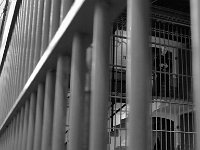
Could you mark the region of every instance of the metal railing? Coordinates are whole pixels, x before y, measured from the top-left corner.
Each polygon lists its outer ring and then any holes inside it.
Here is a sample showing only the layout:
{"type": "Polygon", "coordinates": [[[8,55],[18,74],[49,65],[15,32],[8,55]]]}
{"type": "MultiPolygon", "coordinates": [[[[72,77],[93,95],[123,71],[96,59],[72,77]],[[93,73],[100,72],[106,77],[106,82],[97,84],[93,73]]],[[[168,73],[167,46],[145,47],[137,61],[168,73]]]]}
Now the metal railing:
{"type": "MultiPolygon", "coordinates": [[[[194,68],[199,63],[197,56],[191,64],[191,43],[189,25],[183,26],[186,22],[181,22],[185,19],[179,19],[176,24],[170,20],[166,21],[166,13],[160,21],[158,16],[153,15],[151,35],[149,43],[149,11],[150,6],[147,0],[127,0],[128,4],[121,0],[66,0],[12,0],[11,3],[2,39],[1,53],[0,100],[0,149],[5,150],[11,149],[24,150],[53,150],[62,149],[78,150],[131,149],[145,150],[150,149],[195,149],[194,128],[194,120],[193,105],[198,109],[198,98],[199,82],[195,82],[195,86],[191,85],[194,68]],[[117,24],[112,25],[127,5],[127,17],[122,18],[117,24]],[[196,95],[193,97],[192,86],[196,95]],[[178,62],[175,57],[181,58],[178,62]]],[[[198,29],[192,26],[192,36],[199,34],[198,29]]],[[[199,42],[192,44],[197,55],[199,42]]],[[[198,122],[195,127],[198,136],[198,122]]],[[[197,74],[193,81],[198,81],[197,74]]],[[[200,4],[191,6],[196,8],[200,4]]]]}

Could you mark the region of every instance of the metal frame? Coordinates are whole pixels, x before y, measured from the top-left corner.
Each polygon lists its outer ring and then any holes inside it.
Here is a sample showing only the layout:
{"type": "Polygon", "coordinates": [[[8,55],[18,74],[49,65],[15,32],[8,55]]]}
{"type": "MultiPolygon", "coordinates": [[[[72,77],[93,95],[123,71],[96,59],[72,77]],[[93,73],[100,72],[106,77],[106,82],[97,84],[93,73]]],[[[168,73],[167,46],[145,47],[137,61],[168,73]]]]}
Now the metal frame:
{"type": "MultiPolygon", "coordinates": [[[[181,16],[181,18],[169,16],[172,12],[168,12],[168,16],[167,13],[168,10],[164,10],[164,14],[155,10],[164,8],[153,7],[152,18],[152,27],[149,46],[152,53],[152,74],[160,76],[159,80],[152,76],[152,136],[152,149],[158,150],[160,146],[161,150],[177,148],[183,149],[186,148],[194,149],[194,142],[195,133],[194,124],[194,115],[193,111],[194,106],[192,98],[192,82],[191,41],[189,20],[184,19],[188,17],[181,16]],[[160,145],[156,144],[159,142],[153,140],[156,136],[160,138],[160,145]],[[174,123],[174,114],[176,110],[179,114],[174,123]],[[162,61],[164,67],[169,70],[158,70],[163,68],[159,65],[162,61]],[[162,123],[158,124],[159,121],[162,117],[162,123]],[[163,52],[163,57],[161,54],[161,49],[163,52]],[[154,57],[159,60],[154,61],[154,57]],[[155,52],[158,52],[157,57],[155,52]],[[163,92],[159,94],[162,89],[163,92]],[[166,141],[170,139],[172,141],[166,141]],[[166,85],[161,87],[161,85],[166,85]],[[168,147],[173,145],[173,147],[168,147]]],[[[126,100],[126,90],[124,85],[123,85],[126,79],[124,77],[126,73],[126,55],[127,47],[126,18],[125,10],[114,23],[113,28],[114,29],[111,42],[110,80],[111,87],[110,98],[110,106],[108,116],[108,126],[110,149],[126,149],[127,143],[127,131],[126,124],[129,113],[129,107],[126,100]]]]}

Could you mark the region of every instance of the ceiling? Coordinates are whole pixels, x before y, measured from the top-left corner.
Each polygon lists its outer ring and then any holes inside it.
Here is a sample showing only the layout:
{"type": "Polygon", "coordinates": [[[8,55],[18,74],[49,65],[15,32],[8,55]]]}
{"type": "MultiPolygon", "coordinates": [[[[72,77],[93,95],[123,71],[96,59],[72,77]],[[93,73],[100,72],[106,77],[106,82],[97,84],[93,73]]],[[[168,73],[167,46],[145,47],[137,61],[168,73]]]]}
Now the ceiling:
{"type": "Polygon", "coordinates": [[[153,5],[159,6],[175,10],[183,12],[188,14],[190,13],[190,9],[189,9],[190,7],[189,2],[191,1],[187,0],[151,0],[153,5]]]}

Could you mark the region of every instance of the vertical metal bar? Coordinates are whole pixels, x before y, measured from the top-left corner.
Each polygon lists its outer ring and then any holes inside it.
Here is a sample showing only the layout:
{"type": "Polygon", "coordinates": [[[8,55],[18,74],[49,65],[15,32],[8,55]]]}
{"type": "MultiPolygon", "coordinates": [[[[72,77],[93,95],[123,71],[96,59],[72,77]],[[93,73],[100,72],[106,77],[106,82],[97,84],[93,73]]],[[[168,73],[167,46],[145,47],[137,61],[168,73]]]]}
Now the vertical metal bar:
{"type": "Polygon", "coordinates": [[[48,45],[49,41],[49,37],[50,21],[50,16],[51,4],[51,0],[44,0],[44,8],[43,17],[42,32],[42,40],[41,51],[40,56],[42,56],[48,45]]]}
{"type": "MultiPolygon", "coordinates": [[[[3,100],[2,98],[3,102],[3,103],[5,107],[3,107],[3,112],[2,110],[3,114],[2,112],[3,116],[2,114],[3,118],[5,117],[6,109],[5,94],[6,96],[5,88],[3,88],[3,100]]],[[[1,76],[3,81],[1,82],[3,82],[3,86],[1,87],[5,87],[5,82],[6,84],[5,77],[5,71],[4,73],[3,71],[1,76]]],[[[5,68],[2,69],[5,70],[5,68]]]]}
{"type": "Polygon", "coordinates": [[[1,136],[2,144],[2,149],[4,150],[4,136],[3,132],[1,136]]]}
{"type": "Polygon", "coordinates": [[[52,150],[58,150],[56,149],[63,150],[65,149],[65,144],[64,146],[65,140],[65,135],[66,109],[66,99],[65,94],[67,90],[68,92],[69,73],[70,65],[70,59],[69,57],[59,56],[57,62],[56,78],[55,93],[54,112],[53,122],[53,126],[52,145],[52,150]]]}
{"type": "MultiPolygon", "coordinates": [[[[7,77],[8,81],[6,87],[7,85],[7,92],[6,90],[7,94],[7,102],[8,108],[6,113],[9,111],[10,107],[10,93],[11,95],[10,87],[10,83],[12,79],[11,78],[10,74],[12,67],[11,69],[11,65],[13,61],[12,57],[13,53],[13,51],[10,51],[10,54],[8,58],[7,59],[7,64],[8,64],[7,68],[8,66],[7,71],[7,77]]],[[[10,47],[8,50],[9,52],[10,47]]]]}
{"type": "Polygon", "coordinates": [[[32,26],[31,27],[32,17],[32,1],[34,0],[30,0],[25,3],[27,3],[26,8],[27,6],[26,16],[26,20],[27,24],[25,26],[25,33],[24,42],[25,42],[24,46],[25,56],[24,55],[25,59],[24,61],[23,64],[24,62],[24,66],[23,70],[24,68],[23,84],[25,84],[27,80],[29,75],[28,73],[29,67],[28,69],[29,65],[28,66],[29,62],[29,57],[30,51],[29,47],[30,43],[30,34],[32,26]]]}
{"type": "Polygon", "coordinates": [[[20,63],[19,66],[20,64],[19,69],[20,67],[19,71],[20,69],[19,76],[19,82],[18,89],[19,87],[18,93],[19,95],[20,90],[22,90],[24,83],[24,78],[25,68],[24,70],[25,66],[25,58],[26,52],[24,47],[25,43],[25,37],[27,28],[26,30],[26,28],[28,20],[27,17],[28,1],[24,1],[24,0],[22,2],[22,26],[21,24],[22,30],[21,28],[22,33],[21,33],[22,35],[20,43],[21,45],[20,49],[21,51],[19,63],[20,63]]]}
{"type": "Polygon", "coordinates": [[[24,122],[26,116],[25,115],[25,110],[24,106],[22,106],[20,111],[19,126],[19,131],[16,138],[17,138],[17,142],[16,149],[18,150],[22,150],[22,144],[23,140],[22,142],[23,136],[24,122]]]}
{"type": "Polygon", "coordinates": [[[10,124],[9,124],[6,129],[6,150],[10,149],[9,148],[9,136],[10,128],[10,124]]]}
{"type": "Polygon", "coordinates": [[[8,128],[7,126],[4,132],[5,132],[5,150],[7,150],[8,140],[8,128]]]}
{"type": "Polygon", "coordinates": [[[13,138],[14,134],[13,136],[14,129],[14,125],[15,119],[12,119],[11,123],[10,134],[10,140],[9,149],[11,150],[12,148],[13,142],[13,138]]]}
{"type": "Polygon", "coordinates": [[[34,150],[41,150],[42,136],[42,131],[43,119],[44,103],[44,85],[45,84],[41,83],[38,85],[37,96],[36,112],[35,128],[34,144],[34,150]]]}
{"type": "Polygon", "coordinates": [[[25,68],[26,61],[26,57],[27,53],[26,55],[27,51],[26,53],[27,38],[27,34],[28,20],[29,3],[29,1],[25,1],[23,0],[22,2],[22,6],[24,3],[24,12],[23,16],[24,14],[23,21],[24,19],[23,28],[23,34],[22,38],[23,36],[22,43],[22,53],[20,66],[21,66],[20,84],[20,89],[22,89],[24,85],[25,81],[25,77],[26,69],[25,71],[26,66],[25,68]]]}
{"type": "Polygon", "coordinates": [[[34,7],[33,9],[34,1],[35,0],[28,0],[30,1],[29,6],[30,4],[29,9],[28,25],[27,38],[27,42],[26,51],[27,51],[25,69],[26,70],[25,75],[25,81],[26,83],[28,78],[29,78],[30,74],[31,70],[30,72],[31,69],[29,64],[31,63],[33,56],[32,57],[31,45],[31,41],[33,40],[31,36],[32,30],[34,25],[32,24],[34,20],[33,19],[33,15],[34,7]]]}
{"type": "Polygon", "coordinates": [[[7,149],[9,150],[10,148],[10,143],[11,145],[10,141],[11,129],[11,125],[12,127],[11,123],[11,121],[8,126],[8,144],[7,149]]]}
{"type": "Polygon", "coordinates": [[[22,145],[21,150],[26,150],[27,140],[28,125],[29,110],[30,105],[30,101],[28,100],[26,100],[25,105],[24,119],[23,126],[23,130],[22,141],[22,145]]]}
{"type": "Polygon", "coordinates": [[[6,130],[4,130],[3,137],[4,149],[6,149],[6,130]]]}
{"type": "Polygon", "coordinates": [[[18,26],[17,30],[18,28],[17,33],[17,40],[15,41],[16,43],[15,50],[16,48],[14,56],[15,57],[15,61],[13,65],[14,66],[13,69],[14,69],[13,71],[13,75],[11,76],[13,76],[12,80],[13,79],[13,102],[13,104],[16,99],[17,95],[17,90],[20,90],[17,87],[19,81],[18,79],[18,75],[17,77],[19,70],[19,64],[18,62],[20,53],[19,52],[19,46],[21,33],[20,29],[21,13],[21,5],[20,3],[20,8],[18,9],[20,9],[17,20],[17,28],[18,26]]]}
{"type": "Polygon", "coordinates": [[[19,77],[20,67],[19,63],[20,64],[19,62],[21,53],[21,38],[22,32],[21,28],[22,24],[22,3],[20,3],[19,13],[18,18],[17,25],[18,23],[18,33],[17,35],[18,37],[16,49],[16,59],[15,66],[16,64],[14,75],[14,90],[13,99],[15,100],[17,98],[19,89],[19,77]]]}
{"type": "Polygon", "coordinates": [[[59,26],[60,22],[60,14],[61,4],[61,0],[52,0],[51,10],[50,19],[50,26],[49,37],[49,41],[51,41],[51,40],[55,34],[59,26]]]}
{"type": "Polygon", "coordinates": [[[10,149],[11,141],[11,132],[12,126],[12,122],[10,122],[8,132],[8,150],[10,149]]]}
{"type": "Polygon", "coordinates": [[[11,130],[10,143],[9,149],[11,150],[12,148],[13,143],[14,145],[14,137],[15,125],[16,121],[15,123],[16,119],[17,118],[12,118],[11,126],[11,130]]]}
{"type": "Polygon", "coordinates": [[[60,23],[61,23],[66,15],[70,9],[70,8],[72,5],[74,1],[75,0],[61,0],[61,6],[60,19],[60,23]]]}
{"type": "Polygon", "coordinates": [[[35,50],[34,57],[34,65],[35,67],[38,62],[40,57],[41,48],[42,38],[41,34],[42,32],[42,28],[43,14],[44,4],[44,0],[39,0],[38,5],[37,21],[36,36],[35,50]]]}
{"type": "Polygon", "coordinates": [[[130,110],[129,109],[128,134],[128,149],[146,150],[150,144],[150,136],[151,132],[150,123],[150,113],[149,108],[151,100],[151,69],[151,55],[148,44],[149,42],[149,30],[148,32],[149,26],[149,9],[150,5],[148,0],[139,0],[131,1],[133,0],[128,0],[128,5],[127,3],[128,9],[127,13],[128,18],[127,29],[129,41],[128,39],[127,63],[127,94],[130,110]]]}
{"type": "Polygon", "coordinates": [[[3,146],[3,150],[5,149],[5,132],[3,132],[2,136],[3,146]]]}
{"type": "Polygon", "coordinates": [[[19,22],[19,30],[20,34],[19,32],[20,35],[18,43],[18,48],[17,46],[18,51],[17,64],[18,65],[16,74],[15,78],[16,82],[15,80],[16,85],[15,90],[15,97],[16,99],[18,95],[20,90],[21,90],[21,84],[22,86],[21,79],[21,72],[22,74],[21,68],[21,64],[23,52],[23,43],[22,45],[23,38],[24,18],[24,13],[25,15],[24,10],[25,12],[24,5],[24,1],[22,1],[21,4],[19,12],[20,16],[19,19],[20,17],[19,22]]]}
{"type": "Polygon", "coordinates": [[[9,150],[10,140],[10,124],[9,124],[6,130],[7,132],[7,148],[5,149],[9,150]]]}
{"type": "Polygon", "coordinates": [[[15,116],[12,120],[12,124],[11,133],[11,139],[10,146],[10,150],[14,149],[13,148],[12,146],[14,145],[14,140],[15,132],[16,122],[16,118],[15,116]]]}
{"type": "Polygon", "coordinates": [[[35,125],[35,121],[36,105],[36,93],[31,93],[30,100],[29,115],[28,132],[27,141],[27,145],[26,149],[29,150],[33,150],[34,138],[35,125]]]}
{"type": "Polygon", "coordinates": [[[14,27],[17,27],[17,34],[15,35],[13,34],[12,40],[13,38],[13,43],[10,45],[14,47],[14,55],[12,59],[14,59],[14,61],[12,65],[12,71],[11,75],[12,77],[11,76],[12,80],[12,86],[11,84],[12,90],[11,88],[12,93],[11,95],[12,103],[14,103],[16,96],[15,98],[16,84],[16,80],[17,82],[16,77],[18,65],[17,63],[18,47],[18,43],[19,37],[18,39],[19,35],[19,15],[17,18],[17,23],[15,24],[18,24],[14,27]],[[16,40],[15,38],[14,35],[15,36],[17,36],[16,40]]]}
{"type": "Polygon", "coordinates": [[[14,142],[12,148],[12,149],[16,149],[17,150],[17,143],[18,139],[19,131],[20,122],[21,112],[18,112],[15,117],[16,125],[15,123],[15,127],[14,131],[15,129],[14,133],[15,131],[14,135],[15,133],[14,138],[14,142]]]}
{"type": "Polygon", "coordinates": [[[9,127],[8,125],[5,132],[6,132],[6,150],[8,150],[8,136],[9,132],[8,134],[9,130],[8,131],[9,127]]]}
{"type": "Polygon", "coordinates": [[[4,149],[7,150],[7,127],[4,132],[4,149]]]}
{"type": "MultiPolygon", "coordinates": [[[[8,69],[7,74],[8,78],[7,76],[8,80],[7,87],[8,88],[7,91],[7,95],[8,109],[6,113],[8,112],[11,106],[11,98],[10,100],[11,96],[10,98],[11,92],[11,87],[12,75],[11,77],[12,66],[11,66],[14,60],[13,58],[13,54],[14,48],[11,52],[10,50],[10,54],[9,58],[7,58],[8,62],[7,60],[8,65],[8,69]]],[[[10,49],[10,47],[8,48],[10,49]]]]}
{"type": "Polygon", "coordinates": [[[55,77],[54,72],[50,71],[48,71],[46,76],[45,91],[44,108],[43,122],[42,137],[42,150],[50,150],[52,147],[52,138],[53,120],[54,99],[55,83],[55,77]]]}
{"type": "Polygon", "coordinates": [[[199,118],[200,114],[200,103],[199,99],[200,95],[200,73],[200,67],[199,69],[200,63],[200,52],[199,54],[200,46],[200,1],[198,0],[191,0],[190,3],[191,22],[192,44],[192,65],[193,83],[193,99],[195,107],[195,127],[196,132],[195,147],[196,150],[200,149],[200,122],[199,118]]]}
{"type": "Polygon", "coordinates": [[[7,57],[7,60],[4,67],[5,67],[5,87],[4,85],[5,91],[4,90],[5,94],[5,97],[4,102],[5,100],[5,104],[4,107],[5,105],[4,117],[4,119],[7,114],[9,108],[9,104],[8,101],[9,103],[8,98],[8,85],[9,81],[8,76],[8,69],[9,71],[8,66],[8,62],[7,64],[9,57],[7,57]]]}
{"type": "Polygon", "coordinates": [[[1,134],[0,141],[1,147],[3,150],[3,134],[1,134]]]}
{"type": "Polygon", "coordinates": [[[84,108],[85,102],[84,95],[84,91],[86,67],[86,50],[85,48],[83,38],[84,40],[84,36],[78,33],[77,32],[74,36],[73,40],[72,51],[71,80],[70,88],[71,86],[70,111],[70,119],[69,144],[69,150],[77,150],[84,149],[84,137],[83,126],[84,118],[88,116],[84,116],[84,112],[85,106],[84,108]]]}
{"type": "Polygon", "coordinates": [[[2,149],[2,134],[0,134],[0,146],[2,149]]]}
{"type": "Polygon", "coordinates": [[[104,1],[98,1],[96,4],[94,12],[94,18],[93,41],[93,56],[92,61],[93,59],[92,74],[92,88],[91,109],[91,113],[90,136],[90,150],[95,150],[93,149],[99,150],[106,149],[108,137],[107,136],[107,112],[109,96],[109,48],[110,36],[109,15],[108,11],[109,9],[109,5],[104,1]]]}
{"type": "Polygon", "coordinates": [[[34,68],[34,55],[35,51],[36,37],[37,39],[36,35],[36,31],[37,25],[36,27],[37,23],[37,14],[38,4],[38,0],[33,0],[33,12],[32,16],[33,20],[31,24],[32,28],[30,38],[31,38],[30,41],[31,39],[30,44],[30,48],[29,63],[29,75],[31,74],[34,68]]]}
{"type": "Polygon", "coordinates": [[[86,53],[86,65],[85,88],[84,87],[85,92],[84,101],[84,106],[83,104],[84,109],[83,116],[84,114],[83,129],[83,136],[84,134],[83,139],[84,149],[87,150],[89,149],[89,143],[90,127],[90,109],[91,93],[91,74],[92,58],[92,50],[91,46],[87,48],[86,53]]]}

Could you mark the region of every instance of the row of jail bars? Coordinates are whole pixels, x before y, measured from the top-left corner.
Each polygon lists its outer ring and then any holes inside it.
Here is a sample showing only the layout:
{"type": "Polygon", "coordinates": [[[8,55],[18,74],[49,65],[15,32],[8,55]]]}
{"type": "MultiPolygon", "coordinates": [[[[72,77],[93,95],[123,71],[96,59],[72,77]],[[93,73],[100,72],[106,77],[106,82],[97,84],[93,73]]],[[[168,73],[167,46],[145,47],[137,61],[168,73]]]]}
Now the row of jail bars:
{"type": "MultiPolygon", "coordinates": [[[[74,103],[71,103],[70,136],[70,140],[69,149],[88,149],[89,145],[89,114],[90,84],[90,74],[85,74],[86,68],[85,48],[86,50],[85,36],[78,33],[74,37],[72,47],[72,61],[70,67],[70,56],[57,56],[57,68],[51,68],[46,73],[46,79],[38,83],[38,87],[30,92],[30,95],[23,100],[19,100],[21,104],[15,112],[10,120],[1,132],[0,139],[0,145],[1,149],[50,149],[65,149],[66,101],[66,93],[69,89],[69,73],[71,77],[71,99],[74,103]],[[84,128],[80,125],[84,122],[84,128]],[[85,80],[88,82],[85,87],[85,80]]],[[[1,91],[1,102],[6,105],[1,105],[1,111],[2,113],[1,124],[8,113],[21,91],[31,74],[34,68],[50,42],[58,28],[60,23],[60,16],[63,17],[67,12],[72,4],[71,0],[45,0],[38,1],[36,0],[24,1],[20,4],[16,22],[14,28],[8,51],[7,56],[1,76],[1,91]],[[58,13],[62,6],[61,13],[58,13]]],[[[93,129],[93,137],[91,136],[97,143],[93,142],[91,149],[95,149],[94,146],[99,143],[105,148],[105,138],[101,136],[101,140],[95,140],[96,135],[96,131],[101,132],[104,137],[104,131],[106,128],[106,122],[101,120],[106,120],[106,103],[108,99],[108,80],[109,76],[107,67],[109,55],[106,54],[109,50],[109,18],[107,18],[107,4],[104,2],[97,2],[95,9],[93,43],[97,50],[96,57],[105,56],[103,59],[96,63],[97,74],[94,80],[94,85],[102,85],[96,89],[96,93],[97,100],[102,99],[107,100],[102,103],[99,112],[95,110],[96,115],[94,117],[93,124],[98,123],[100,131],[93,129]],[[97,113],[105,112],[96,122],[97,113]],[[100,79],[105,79],[104,83],[100,79]],[[99,97],[99,91],[102,91],[99,97]]]]}
{"type": "MultiPolygon", "coordinates": [[[[65,130],[66,106],[66,92],[68,91],[69,73],[71,77],[70,89],[71,93],[70,104],[70,122],[69,149],[95,149],[99,150],[106,149],[107,140],[107,133],[106,129],[107,119],[107,105],[109,93],[109,74],[108,70],[109,62],[109,22],[107,12],[107,6],[97,3],[95,8],[93,36],[93,47],[88,49],[84,42],[85,36],[81,34],[74,35],[72,47],[72,58],[69,56],[59,56],[57,60],[57,67],[46,73],[46,79],[42,82],[38,83],[37,89],[34,89],[18,110],[7,125],[1,132],[0,143],[1,149],[5,150],[10,149],[65,149],[65,138],[64,134],[65,130]],[[91,51],[93,51],[92,58],[92,64],[89,56],[86,64],[86,57],[91,55],[91,51]],[[91,111],[90,108],[90,96],[91,98],[91,111]],[[92,74],[90,78],[90,66],[92,74]],[[85,49],[87,49],[87,55],[85,49]]],[[[127,89],[130,107],[128,128],[129,134],[128,138],[130,142],[129,149],[147,149],[148,145],[148,135],[150,135],[147,127],[149,115],[148,108],[148,101],[150,93],[151,83],[146,84],[151,81],[151,65],[149,55],[146,51],[148,48],[148,25],[147,21],[148,15],[148,2],[145,0],[130,1],[128,3],[128,24],[129,36],[131,41],[128,45],[127,82],[128,84],[127,89]],[[138,35],[136,39],[132,40],[133,35],[138,35]],[[132,47],[137,47],[138,50],[132,51],[132,47]],[[130,29],[134,27],[135,31],[130,29]],[[138,101],[132,101],[133,98],[138,101]],[[143,69],[137,70],[138,67],[143,69]],[[133,57],[137,55],[137,58],[133,57]]],[[[14,46],[17,42],[19,47],[16,47],[16,53],[18,53],[21,48],[19,43],[22,39],[27,41],[30,45],[23,45],[26,47],[31,45],[33,39],[25,33],[21,35],[17,34],[24,27],[29,26],[25,30],[29,31],[32,36],[38,38],[40,32],[34,32],[31,26],[32,22],[23,15],[23,11],[19,11],[19,17],[23,18],[22,25],[19,18],[13,31],[13,43],[11,39],[10,46],[14,46]],[[38,33],[38,36],[34,35],[38,33]]],[[[20,84],[21,89],[33,70],[34,66],[19,66],[25,69],[22,77],[21,72],[16,73],[12,72],[9,77],[15,77],[16,86],[20,84]],[[19,75],[23,82],[16,77],[19,75]]],[[[60,24],[54,25],[60,21],[53,20],[59,18],[57,13],[52,13],[52,25],[45,26],[44,29],[51,27],[53,29],[46,31],[52,36],[45,36],[47,41],[44,50],[47,46],[50,40],[60,24]]],[[[10,89],[12,84],[8,77],[5,81],[8,71],[3,71],[5,78],[2,77],[2,83],[6,83],[7,87],[1,91],[2,95],[1,101],[5,99],[11,99],[11,95],[6,92],[10,89]]],[[[26,56],[33,56],[30,50],[28,54],[22,54],[21,58],[12,59],[16,54],[9,54],[12,67],[26,56]]],[[[39,51],[36,58],[26,59],[20,64],[35,64],[39,59],[39,51]]],[[[29,15],[35,13],[28,13],[30,5],[28,1],[22,1],[22,6],[29,15]]],[[[54,0],[51,8],[55,6],[57,9],[51,9],[57,12],[59,2],[54,0]]],[[[199,47],[199,37],[194,45],[199,47]]],[[[200,6],[198,1],[192,6],[200,6]]],[[[16,97],[19,93],[20,87],[18,93],[13,91],[16,97]]],[[[193,28],[193,33],[199,33],[193,28]]],[[[9,109],[9,104],[6,104],[7,110],[9,109]]],[[[197,140],[199,135],[197,131],[197,140]]],[[[47,3],[51,1],[44,1],[47,3]]],[[[196,17],[194,20],[198,20],[196,17]]]]}
{"type": "MultiPolygon", "coordinates": [[[[14,25],[12,34],[6,58],[2,71],[0,81],[1,87],[5,87],[0,90],[1,100],[5,105],[1,105],[1,123],[2,121],[8,113],[17,98],[22,90],[24,86],[44,52],[50,42],[55,34],[59,26],[70,8],[74,4],[74,0],[31,0],[20,0],[22,1],[17,1],[16,10],[15,9],[16,20],[14,25]]],[[[13,4],[13,1],[9,2],[13,4]]]]}

